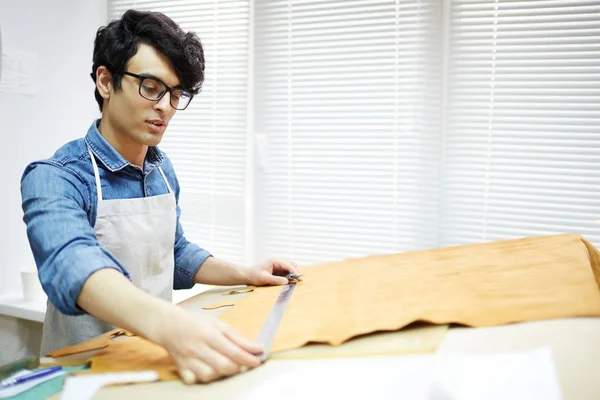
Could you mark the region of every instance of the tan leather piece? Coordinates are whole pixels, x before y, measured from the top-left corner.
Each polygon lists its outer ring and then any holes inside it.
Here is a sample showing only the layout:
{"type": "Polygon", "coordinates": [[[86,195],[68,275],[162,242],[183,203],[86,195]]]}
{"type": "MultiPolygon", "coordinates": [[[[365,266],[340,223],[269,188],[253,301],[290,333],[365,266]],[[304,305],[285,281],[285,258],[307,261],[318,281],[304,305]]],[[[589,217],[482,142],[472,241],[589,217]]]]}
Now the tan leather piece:
{"type": "MultiPolygon", "coordinates": [[[[456,323],[472,326],[490,326],[523,321],[580,316],[600,316],[600,290],[597,282],[600,275],[600,253],[578,234],[555,235],[369,257],[321,264],[303,268],[303,281],[297,284],[280,325],[271,349],[274,353],[298,348],[310,342],[327,343],[336,346],[355,336],[377,331],[398,330],[415,321],[424,321],[439,324],[456,323]]],[[[261,328],[282,287],[261,287],[237,302],[235,306],[224,311],[219,317],[250,339],[256,339],[261,328]]]]}
{"type": "Polygon", "coordinates": [[[174,380],[179,379],[176,366],[166,349],[154,343],[140,337],[128,337],[121,340],[112,341],[110,345],[104,349],[97,355],[89,359],[90,365],[90,372],[95,373],[123,371],[136,371],[153,370],[158,372],[160,380],[174,380]]]}
{"type": "Polygon", "coordinates": [[[231,295],[245,293],[251,292],[255,290],[255,287],[253,286],[246,286],[242,288],[233,289],[223,294],[226,295],[231,295]]]}
{"type": "Polygon", "coordinates": [[[111,342],[111,338],[117,337],[121,335],[125,335],[132,336],[132,334],[126,330],[117,328],[96,337],[87,341],[55,351],[47,355],[49,357],[61,357],[67,355],[93,350],[104,348],[108,346],[111,342]]]}
{"type": "Polygon", "coordinates": [[[204,306],[202,308],[206,310],[210,310],[217,309],[223,307],[228,307],[233,306],[235,305],[235,301],[227,300],[213,304],[204,306]]]}

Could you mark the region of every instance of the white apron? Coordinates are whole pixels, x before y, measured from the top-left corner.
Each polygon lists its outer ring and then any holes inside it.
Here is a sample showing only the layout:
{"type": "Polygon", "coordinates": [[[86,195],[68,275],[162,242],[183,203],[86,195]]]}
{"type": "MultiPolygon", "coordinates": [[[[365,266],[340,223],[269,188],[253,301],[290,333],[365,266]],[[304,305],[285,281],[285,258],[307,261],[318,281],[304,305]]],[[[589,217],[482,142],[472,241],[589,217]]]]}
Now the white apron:
{"type": "MultiPolygon", "coordinates": [[[[176,200],[162,169],[158,168],[168,190],[167,194],[142,198],[103,200],[100,178],[95,158],[88,147],[94,171],[98,196],[97,215],[94,228],[99,243],[116,257],[128,271],[134,284],[152,295],[171,301],[174,275],[174,244],[176,228],[176,200]]],[[[48,301],[43,330],[41,354],[44,355],[67,346],[77,344],[115,328],[88,314],[77,316],[64,315],[48,301]]],[[[71,268],[77,268],[77,265],[72,265],[71,268]]]]}

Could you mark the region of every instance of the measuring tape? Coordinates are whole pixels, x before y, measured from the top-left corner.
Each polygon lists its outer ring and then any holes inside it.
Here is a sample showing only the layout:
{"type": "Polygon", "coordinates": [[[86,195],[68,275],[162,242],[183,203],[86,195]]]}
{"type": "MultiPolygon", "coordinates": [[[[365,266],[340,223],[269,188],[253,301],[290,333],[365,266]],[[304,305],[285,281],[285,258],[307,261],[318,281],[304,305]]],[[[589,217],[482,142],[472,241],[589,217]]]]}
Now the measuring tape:
{"type": "Polygon", "coordinates": [[[264,348],[264,352],[259,357],[260,361],[263,362],[268,358],[269,351],[282,317],[296,285],[296,282],[290,282],[288,285],[284,286],[268,316],[266,321],[260,331],[257,341],[263,344],[264,348]]]}

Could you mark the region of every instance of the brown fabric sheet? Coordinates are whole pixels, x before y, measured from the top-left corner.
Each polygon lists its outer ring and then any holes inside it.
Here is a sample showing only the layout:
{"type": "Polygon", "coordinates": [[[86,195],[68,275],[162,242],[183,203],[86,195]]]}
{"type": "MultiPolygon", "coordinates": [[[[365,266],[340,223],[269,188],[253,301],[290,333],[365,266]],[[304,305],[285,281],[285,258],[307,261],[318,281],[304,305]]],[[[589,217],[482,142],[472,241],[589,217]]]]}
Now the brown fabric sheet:
{"type": "MultiPolygon", "coordinates": [[[[425,321],[437,324],[456,323],[479,327],[534,320],[580,316],[600,316],[600,252],[579,235],[570,234],[546,236],[370,257],[320,264],[302,269],[303,281],[297,284],[272,346],[272,353],[298,348],[310,342],[326,343],[338,345],[355,336],[377,331],[398,330],[415,321],[425,321]]],[[[219,316],[249,338],[255,339],[280,291],[280,287],[258,288],[219,316]]]]}
{"type": "Polygon", "coordinates": [[[50,357],[60,357],[73,354],[109,347],[112,339],[123,335],[129,336],[133,336],[133,334],[123,329],[119,329],[117,328],[84,342],[55,351],[47,355],[50,357]]]}
{"type": "MultiPolygon", "coordinates": [[[[354,337],[378,331],[396,331],[418,320],[439,324],[457,323],[473,326],[489,326],[525,321],[578,316],[600,316],[600,252],[579,235],[555,235],[514,240],[354,259],[302,268],[303,280],[296,287],[274,341],[271,352],[278,353],[299,348],[308,343],[327,343],[337,346],[354,337]]],[[[163,348],[138,337],[123,337],[118,340],[111,340],[97,356],[91,359],[91,370],[99,372],[150,369],[158,370],[164,380],[177,378],[173,362],[163,348]]],[[[219,316],[249,338],[255,339],[282,287],[259,287],[219,316]]],[[[73,348],[79,352],[86,344],[73,348]]]]}
{"type": "Polygon", "coordinates": [[[175,363],[166,350],[162,347],[158,345],[140,337],[129,337],[117,341],[113,341],[110,346],[104,349],[96,356],[89,359],[91,373],[115,372],[120,371],[136,371],[153,370],[159,372],[159,379],[163,381],[180,379],[175,363]]]}

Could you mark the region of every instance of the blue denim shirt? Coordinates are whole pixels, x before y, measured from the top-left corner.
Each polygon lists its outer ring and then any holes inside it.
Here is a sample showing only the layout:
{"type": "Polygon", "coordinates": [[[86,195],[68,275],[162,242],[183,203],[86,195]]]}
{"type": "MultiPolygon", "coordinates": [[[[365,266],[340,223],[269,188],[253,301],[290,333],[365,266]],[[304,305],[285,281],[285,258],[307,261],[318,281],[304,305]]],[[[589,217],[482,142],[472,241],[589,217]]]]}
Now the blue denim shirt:
{"type": "Polygon", "coordinates": [[[98,202],[94,172],[86,144],[90,146],[97,159],[104,200],[146,197],[168,193],[163,179],[157,167],[161,166],[176,197],[177,203],[177,222],[174,249],[175,266],[174,289],[184,289],[193,287],[193,278],[203,262],[212,254],[186,240],[180,222],[180,209],[178,204],[180,188],[173,166],[163,151],[150,146],[145,160],[143,173],[140,168],[131,164],[103,138],[97,128],[100,120],[96,120],[90,127],[85,137],[65,144],[49,159],[33,162],[26,167],[21,182],[22,206],[29,241],[38,270],[41,283],[51,302],[61,312],[68,315],[85,314],[75,303],[84,283],[91,274],[100,269],[108,267],[120,271],[130,279],[129,273],[122,264],[97,241],[94,229],[98,202]]]}

